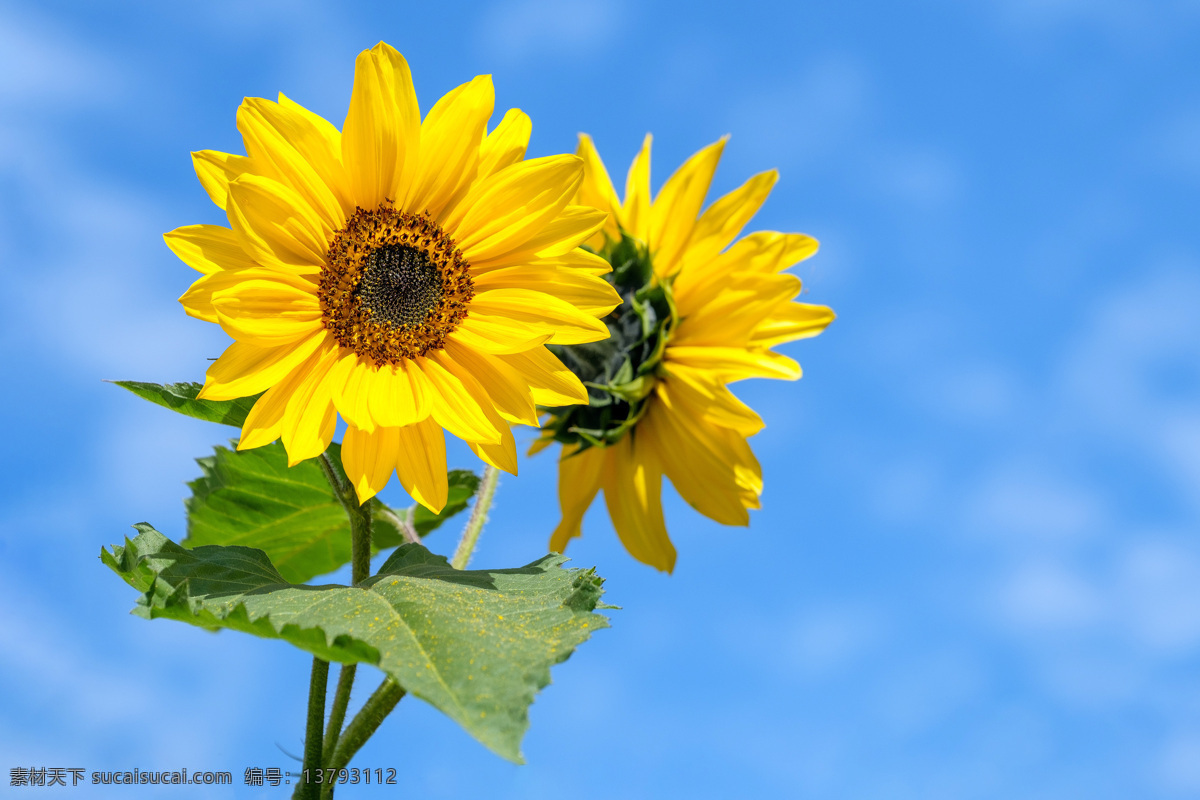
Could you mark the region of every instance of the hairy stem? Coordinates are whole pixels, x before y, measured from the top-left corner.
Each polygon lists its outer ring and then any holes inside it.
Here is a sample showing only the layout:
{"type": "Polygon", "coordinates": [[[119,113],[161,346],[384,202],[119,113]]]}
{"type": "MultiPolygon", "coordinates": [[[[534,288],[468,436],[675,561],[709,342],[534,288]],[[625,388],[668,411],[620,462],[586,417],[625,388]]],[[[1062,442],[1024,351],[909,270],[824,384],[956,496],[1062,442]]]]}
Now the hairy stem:
{"type": "Polygon", "coordinates": [[[357,664],[343,664],[340,670],[338,682],[325,733],[322,760],[322,765],[328,765],[332,757],[339,739],[345,718],[356,673],[357,664]]]}
{"type": "MultiPolygon", "coordinates": [[[[354,756],[405,694],[405,690],[390,677],[387,677],[367,701],[342,734],[332,758],[327,761],[327,766],[332,769],[339,770],[346,767],[354,756]]],[[[332,786],[327,788],[325,796],[332,795],[332,786]]]]}
{"type": "Polygon", "coordinates": [[[489,464],[485,469],[471,515],[463,531],[462,536],[450,563],[456,569],[466,569],[488,516],[498,482],[499,470],[489,464]]]}
{"type": "Polygon", "coordinates": [[[329,662],[314,657],[311,675],[303,763],[303,772],[294,796],[300,800],[316,800],[319,796],[320,788],[318,784],[305,781],[305,776],[312,777],[322,766],[322,730],[325,709],[326,691],[329,669],[329,662]]]}

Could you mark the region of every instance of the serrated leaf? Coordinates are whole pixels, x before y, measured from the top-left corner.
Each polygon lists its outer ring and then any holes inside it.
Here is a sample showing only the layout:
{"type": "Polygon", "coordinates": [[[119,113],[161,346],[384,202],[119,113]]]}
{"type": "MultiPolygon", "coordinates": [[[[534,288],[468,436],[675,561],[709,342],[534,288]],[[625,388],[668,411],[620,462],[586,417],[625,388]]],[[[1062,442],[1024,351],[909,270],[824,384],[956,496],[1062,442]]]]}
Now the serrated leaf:
{"type": "Polygon", "coordinates": [[[191,382],[183,382],[171,384],[159,384],[131,381],[112,381],[117,385],[128,390],[142,398],[185,415],[203,420],[241,427],[248,413],[261,394],[233,400],[217,401],[196,399],[203,384],[191,382]]]}
{"type": "Polygon", "coordinates": [[[500,756],[520,763],[520,741],[528,725],[528,709],[537,691],[550,682],[549,667],[564,660],[595,630],[609,626],[606,618],[594,612],[602,593],[602,580],[591,570],[563,569],[564,556],[551,555],[520,569],[458,571],[420,545],[404,544],[383,564],[378,574],[356,587],[288,584],[260,549],[208,546],[187,550],[142,522],[138,537],[100,553],[102,561],[142,594],[134,613],[147,618],[165,617],[212,629],[227,628],[288,642],[323,659],[345,663],[364,662],[376,665],[411,693],[433,704],[500,756]]]}
{"type": "MultiPolygon", "coordinates": [[[[351,560],[350,525],[342,505],[315,458],[288,468],[284,447],[279,442],[241,452],[218,446],[213,456],[197,459],[203,475],[189,484],[193,494],[185,502],[188,514],[188,535],[182,544],[188,547],[211,545],[241,545],[264,550],[283,577],[292,583],[302,583],[335,570],[351,560]]],[[[442,513],[436,516],[422,507],[393,510],[376,499],[371,500],[374,521],[372,541],[374,551],[399,545],[406,540],[401,527],[411,523],[416,533],[422,537],[465,508],[479,485],[475,474],[460,470],[450,473],[450,497],[442,513]]],[[[334,443],[327,452],[335,470],[340,473],[340,447],[334,443]]]]}

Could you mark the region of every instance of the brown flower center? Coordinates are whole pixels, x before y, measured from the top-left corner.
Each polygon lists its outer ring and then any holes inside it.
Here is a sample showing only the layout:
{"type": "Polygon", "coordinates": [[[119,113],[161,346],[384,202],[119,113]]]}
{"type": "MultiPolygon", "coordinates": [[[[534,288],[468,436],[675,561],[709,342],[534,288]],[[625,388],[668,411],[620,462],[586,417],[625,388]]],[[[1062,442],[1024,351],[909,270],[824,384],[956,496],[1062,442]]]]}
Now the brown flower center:
{"type": "Polygon", "coordinates": [[[373,360],[377,365],[398,363],[443,347],[447,337],[467,315],[467,307],[474,294],[468,265],[450,237],[424,213],[408,214],[384,204],[371,212],[358,208],[330,245],[327,265],[320,274],[319,293],[325,327],[339,344],[373,360]]]}

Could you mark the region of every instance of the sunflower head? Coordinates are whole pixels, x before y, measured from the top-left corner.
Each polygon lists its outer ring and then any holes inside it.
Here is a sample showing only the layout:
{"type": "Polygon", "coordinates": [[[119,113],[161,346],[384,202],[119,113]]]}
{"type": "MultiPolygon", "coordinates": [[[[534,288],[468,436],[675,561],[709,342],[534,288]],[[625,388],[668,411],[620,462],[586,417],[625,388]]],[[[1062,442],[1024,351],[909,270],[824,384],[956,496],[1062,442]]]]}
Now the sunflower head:
{"type": "Polygon", "coordinates": [[[747,525],[748,510],[760,507],[762,472],[746,440],[764,427],[761,418],[734,396],[727,384],[747,377],[799,378],[799,364],[771,349],[774,345],[818,334],[834,317],[827,307],[794,302],[801,289],[800,280],[782,271],[816,251],[816,241],[801,234],[762,232],[737,237],[765,199],[777,177],[773,171],[754,176],[741,187],[701,210],[726,139],[706,147],[680,167],[653,199],[650,190],[650,136],[628,172],[624,199],[619,198],[589,137],[581,135],[578,153],[586,165],[579,201],[610,212],[605,225],[586,244],[613,267],[607,277],[621,297],[621,305],[604,318],[611,338],[599,343],[558,347],[555,352],[589,389],[588,404],[548,409],[546,431],[536,447],[561,441],[559,496],[563,517],[551,538],[551,548],[560,552],[581,530],[582,516],[601,489],[617,533],[634,558],[670,572],[677,554],[667,534],[660,501],[662,476],[666,475],[689,505],[722,524],[747,525]]]}
{"type": "Polygon", "coordinates": [[[212,199],[225,213],[229,226],[195,224],[166,234],[167,244],[202,275],[181,299],[188,314],[220,325],[235,341],[209,369],[201,396],[219,401],[263,393],[247,417],[238,446],[242,449],[281,439],[292,464],[325,452],[342,417],[346,422],[342,463],[362,503],[379,491],[395,472],[414,499],[437,512],[447,499],[444,430],[462,438],[486,463],[515,473],[516,455],[511,423],[538,425],[537,407],[587,403],[586,388],[545,346],[594,343],[610,335],[600,320],[622,301],[601,275],[609,270],[607,261],[578,247],[602,228],[606,212],[574,203],[583,179],[583,160],[572,154],[525,160],[531,125],[527,116],[514,108],[489,132],[494,100],[491,76],[479,76],[442,97],[422,118],[407,63],[397,51],[383,43],[358,55],[349,111],[341,130],[291,100],[245,99],[236,116],[247,154],[193,153],[197,174],[212,199]]]}

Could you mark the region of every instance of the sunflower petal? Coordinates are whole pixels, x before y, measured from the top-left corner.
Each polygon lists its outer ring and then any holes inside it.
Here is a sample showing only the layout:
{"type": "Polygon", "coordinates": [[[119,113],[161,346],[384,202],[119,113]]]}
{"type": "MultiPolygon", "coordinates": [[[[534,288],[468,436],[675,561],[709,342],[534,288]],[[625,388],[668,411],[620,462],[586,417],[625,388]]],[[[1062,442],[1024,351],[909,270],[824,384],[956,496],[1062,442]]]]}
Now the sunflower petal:
{"type": "Polygon", "coordinates": [[[523,352],[498,356],[504,361],[518,371],[529,385],[534,400],[538,405],[549,407],[588,404],[587,390],[577,376],[572,372],[552,353],[545,347],[539,346],[523,352]]]}
{"type": "Polygon", "coordinates": [[[494,289],[528,289],[546,292],[595,317],[602,317],[621,304],[621,298],[612,285],[602,278],[577,270],[538,265],[526,265],[491,270],[475,278],[474,285],[477,292],[484,292],[494,289]]]}
{"type": "Polygon", "coordinates": [[[580,537],[582,520],[600,488],[602,472],[606,459],[605,448],[590,447],[581,452],[576,448],[569,451],[565,446],[558,467],[558,497],[562,518],[550,537],[549,548],[552,552],[564,553],[570,539],[580,537]]]}
{"type": "Polygon", "coordinates": [[[501,121],[486,137],[480,148],[477,180],[485,178],[508,166],[524,159],[531,134],[532,124],[528,115],[518,109],[509,109],[501,121]]]}
{"type": "Polygon", "coordinates": [[[361,52],[356,61],[354,87],[341,141],[343,162],[346,168],[350,197],[354,204],[366,209],[374,209],[387,200],[396,200],[405,196],[419,160],[420,148],[420,114],[408,64],[396,50],[381,41],[371,50],[361,52]]]}
{"type": "Polygon", "coordinates": [[[185,264],[206,275],[222,270],[233,270],[258,266],[246,253],[237,237],[231,229],[213,225],[193,225],[178,228],[163,235],[165,243],[185,264]]]}
{"type": "Polygon", "coordinates": [[[757,326],[751,340],[753,344],[764,347],[772,347],[778,344],[815,336],[822,332],[837,316],[828,306],[799,303],[789,303],[757,326]]]}
{"type": "Polygon", "coordinates": [[[641,149],[633,161],[627,176],[624,202],[622,208],[622,221],[624,230],[631,235],[645,242],[649,241],[651,220],[650,219],[651,198],[650,179],[650,158],[652,135],[647,133],[641,149]]]}
{"type": "Polygon", "coordinates": [[[439,425],[465,441],[495,444],[500,442],[502,425],[497,426],[482,407],[472,391],[463,383],[473,381],[470,377],[451,373],[440,361],[441,351],[434,351],[427,357],[423,357],[410,362],[418,367],[435,391],[430,403],[430,414],[439,425]]]}
{"type": "Polygon", "coordinates": [[[669,345],[664,359],[669,363],[675,363],[721,377],[726,382],[756,377],[796,380],[802,375],[800,365],[790,358],[763,348],[753,347],[749,348],[735,347],[669,345]]]}
{"type": "Polygon", "coordinates": [[[237,111],[237,126],[242,135],[247,152],[253,161],[269,166],[275,177],[301,195],[320,222],[326,237],[344,226],[346,219],[342,202],[335,190],[344,180],[344,173],[339,162],[332,157],[326,137],[305,117],[282,105],[260,98],[246,98],[237,111]]]}
{"type": "Polygon", "coordinates": [[[729,137],[725,136],[692,156],[669,178],[658,194],[650,210],[650,227],[648,243],[653,254],[653,261],[656,273],[663,277],[673,274],[679,267],[679,258],[687,245],[725,145],[729,137]]]}
{"type": "Polygon", "coordinates": [[[384,488],[396,468],[399,454],[401,437],[398,428],[377,428],[372,431],[365,431],[348,422],[342,443],[341,454],[343,468],[354,489],[359,503],[364,503],[384,488]]]}
{"type": "Polygon", "coordinates": [[[250,170],[250,161],[248,157],[208,150],[192,152],[193,166],[198,178],[209,197],[219,208],[226,209],[229,183],[242,174],[250,170]]]}
{"type": "Polygon", "coordinates": [[[448,482],[444,434],[442,428],[431,418],[416,424],[396,429],[399,435],[399,446],[396,462],[396,472],[405,489],[413,499],[436,514],[444,508],[448,497],[448,482]]]}
{"type": "Polygon", "coordinates": [[[473,186],[462,202],[466,211],[460,224],[451,232],[468,262],[486,261],[520,249],[562,211],[575,194],[583,175],[582,164],[576,156],[561,155],[522,161],[511,165],[473,186]]]}
{"type": "Polygon", "coordinates": [[[592,138],[586,134],[579,133],[579,142],[576,153],[584,161],[584,179],[581,185],[576,202],[581,205],[593,207],[605,212],[608,216],[602,232],[589,239],[587,243],[597,250],[603,247],[606,239],[618,240],[623,222],[622,208],[606,168],[596,150],[592,138]]]}
{"type": "MultiPolygon", "coordinates": [[[[231,274],[238,279],[212,292],[212,303],[222,327],[230,336],[238,340],[256,342],[264,347],[290,343],[307,336],[321,329],[322,311],[313,284],[297,276],[288,276],[263,270],[254,270],[254,275],[247,275],[248,270],[231,274]]],[[[206,281],[211,282],[230,273],[219,273],[206,281]]]]}
{"type": "Polygon", "coordinates": [[[449,209],[474,179],[478,165],[480,144],[486,132],[486,124],[494,110],[494,91],[490,75],[483,75],[453,90],[438,101],[430,111],[421,127],[420,161],[403,208],[426,211],[433,219],[440,219],[444,210],[449,209]]]}
{"type": "Polygon", "coordinates": [[[537,427],[539,423],[536,408],[528,385],[519,372],[503,361],[501,357],[480,353],[453,341],[448,341],[439,361],[455,374],[472,376],[484,389],[490,402],[503,417],[511,422],[537,427]]]}
{"type": "Polygon", "coordinates": [[[297,343],[272,347],[265,347],[236,341],[208,368],[204,386],[198,395],[198,399],[227,400],[253,395],[266,390],[281,380],[315,351],[326,337],[319,333],[297,343]]]}
{"type": "Polygon", "coordinates": [[[479,292],[472,301],[471,312],[514,320],[534,330],[549,334],[548,342],[558,344],[576,344],[604,340],[610,335],[606,325],[594,316],[579,310],[563,299],[547,293],[528,289],[505,288],[479,292]]]}
{"type": "Polygon", "coordinates": [[[703,264],[714,257],[733,241],[765,201],[778,178],[778,171],[770,170],[750,177],[743,185],[715,201],[697,220],[693,228],[687,250],[681,255],[685,270],[695,264],[703,264]]]}
{"type": "Polygon", "coordinates": [[[338,348],[331,340],[326,340],[324,346],[314,353],[305,366],[303,379],[288,401],[280,431],[281,438],[288,455],[289,467],[319,455],[329,446],[333,433],[328,421],[332,405],[331,382],[326,378],[337,360],[338,348]]]}
{"type": "Polygon", "coordinates": [[[274,180],[245,173],[230,185],[230,197],[227,212],[231,226],[243,248],[254,260],[265,266],[276,266],[300,274],[317,274],[324,265],[327,242],[318,219],[305,202],[294,190],[274,180]]]}
{"type": "Polygon", "coordinates": [[[629,553],[636,559],[662,571],[672,572],[675,564],[676,552],[667,533],[661,507],[661,489],[662,475],[655,454],[642,439],[627,435],[610,448],[602,479],[606,504],[616,532],[629,553]]]}

